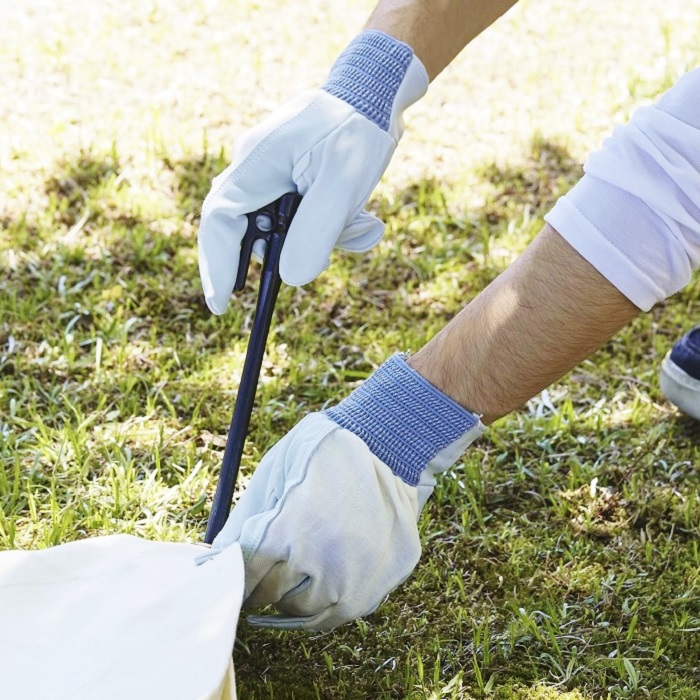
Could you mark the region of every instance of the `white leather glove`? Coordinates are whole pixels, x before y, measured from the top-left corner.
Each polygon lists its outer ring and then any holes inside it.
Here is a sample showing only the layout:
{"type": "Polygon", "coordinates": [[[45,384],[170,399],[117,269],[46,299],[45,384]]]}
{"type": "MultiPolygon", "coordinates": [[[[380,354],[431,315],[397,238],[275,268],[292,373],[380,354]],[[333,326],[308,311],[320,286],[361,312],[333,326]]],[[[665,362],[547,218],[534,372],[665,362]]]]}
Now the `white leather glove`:
{"type": "Polygon", "coordinates": [[[265,455],[212,548],[212,555],[237,541],[242,547],[246,572],[245,606],[275,605],[283,615],[249,617],[253,625],[326,630],[374,611],[389,592],[409,576],[420,557],[420,543],[416,521],[435,484],[435,475],[449,468],[484,428],[477,416],[462,408],[410,368],[399,354],[389,359],[358,389],[336,407],[325,412],[310,414],[265,455]]]}
{"type": "Polygon", "coordinates": [[[388,164],[403,131],[403,111],[426,92],[429,80],[424,68],[409,46],[379,31],[366,31],[359,35],[338,58],[322,88],[307,92],[288,102],[244,135],[236,145],[231,165],[214,179],[212,188],[204,203],[198,241],[200,273],[206,301],[213,314],[225,312],[237,273],[240,244],[247,227],[247,214],[293,190],[304,196],[287,236],[280,260],[280,276],[289,285],[302,285],[312,280],[327,267],[333,247],[362,253],[375,245],[383,236],[384,224],[363,209],[388,164]]]}

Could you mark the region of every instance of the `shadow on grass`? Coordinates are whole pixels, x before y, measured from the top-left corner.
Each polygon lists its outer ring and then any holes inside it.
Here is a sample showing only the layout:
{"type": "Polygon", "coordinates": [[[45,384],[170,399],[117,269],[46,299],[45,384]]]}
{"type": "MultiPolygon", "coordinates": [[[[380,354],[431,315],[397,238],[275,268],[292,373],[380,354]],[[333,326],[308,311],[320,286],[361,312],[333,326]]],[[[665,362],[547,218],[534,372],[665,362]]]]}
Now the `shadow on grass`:
{"type": "MultiPolygon", "coordinates": [[[[99,245],[102,259],[89,261],[98,276],[108,277],[117,273],[129,274],[131,283],[138,284],[138,275],[162,275],[161,299],[144,298],[144,304],[154,303],[154,313],[163,314],[165,306],[175,304],[175,317],[184,307],[204,313],[194,257],[194,234],[202,203],[214,178],[227,164],[223,153],[175,161],[165,157],[161,163],[171,177],[165,193],[177,212],[160,216],[158,211],[143,211],[143,207],[128,207],[128,175],[114,152],[101,157],[83,153],[61,164],[45,184],[54,229],[43,220],[38,236],[19,236],[19,222],[7,222],[7,229],[20,240],[24,252],[35,251],[55,237],[59,258],[80,262],[82,248],[99,245]],[[176,254],[187,250],[188,268],[172,264],[176,254]],[[165,236],[156,225],[163,218],[170,218],[173,224],[165,236]],[[67,242],[66,226],[71,233],[67,242]]],[[[352,286],[352,276],[362,278],[362,288],[381,290],[385,299],[408,283],[421,282],[431,277],[444,259],[456,256],[458,261],[484,261],[484,250],[513,223],[514,208],[530,206],[535,217],[544,213],[564,188],[574,180],[579,169],[565,150],[555,144],[534,139],[530,155],[521,165],[505,168],[485,167],[482,176],[493,188],[482,211],[449,210],[444,192],[451,185],[427,179],[417,182],[390,198],[376,199],[370,204],[374,212],[390,224],[386,244],[377,248],[370,255],[353,257],[339,256],[340,271],[352,286]]],[[[341,306],[337,302],[327,307],[331,319],[336,317],[341,306]]],[[[486,281],[501,269],[496,265],[482,281],[486,281]]],[[[313,296],[319,285],[307,287],[313,296]]]]}
{"type": "MultiPolygon", "coordinates": [[[[533,217],[541,215],[577,170],[566,152],[554,144],[534,140],[531,154],[521,166],[502,169],[491,166],[482,173],[492,190],[482,211],[450,210],[444,192],[451,185],[431,180],[419,181],[390,198],[374,199],[370,208],[388,223],[388,234],[382,245],[366,256],[337,255],[330,273],[302,290],[283,290],[280,304],[282,316],[307,303],[319,304],[317,333],[330,321],[337,327],[352,322],[353,303],[368,304],[380,310],[405,303],[405,292],[413,292],[425,281],[438,280],[436,287],[421,295],[415,293],[410,307],[414,318],[446,320],[503,269],[503,263],[489,258],[489,249],[510,227],[519,207],[529,206],[533,217]],[[441,286],[460,285],[459,294],[441,296],[441,286]]],[[[100,158],[82,153],[71,162],[64,162],[46,184],[53,224],[59,231],[55,234],[44,221],[38,234],[33,227],[30,235],[13,234],[25,252],[38,253],[45,270],[58,286],[60,277],[77,278],[88,267],[93,277],[87,288],[114,287],[115,281],[131,291],[125,302],[130,311],[143,318],[168,318],[174,333],[187,331],[193,320],[209,329],[212,321],[202,301],[196,266],[194,237],[202,201],[210,187],[212,178],[227,165],[223,154],[205,154],[186,160],[161,162],[171,178],[165,194],[175,209],[160,217],[158,212],[128,206],[128,176],[115,153],[100,158]],[[48,241],[55,244],[43,253],[39,253],[48,241]]],[[[252,270],[250,286],[231,305],[249,314],[255,302],[256,269],[252,270]]],[[[327,352],[333,352],[330,343],[323,343],[327,352]]],[[[34,273],[24,277],[33,285],[34,273]]],[[[236,329],[238,319],[228,325],[236,329]]],[[[32,266],[28,264],[18,277],[32,266]]]]}
{"type": "MultiPolygon", "coordinates": [[[[245,342],[256,299],[257,265],[251,272],[248,287],[234,299],[225,318],[212,317],[203,301],[197,272],[195,235],[201,205],[214,177],[227,165],[224,154],[203,154],[183,160],[162,159],[162,169],[168,176],[159,186],[168,206],[165,211],[131,203],[128,171],[114,152],[99,157],[85,152],[59,165],[44,187],[50,199],[48,218],[40,220],[38,235],[9,226],[10,239],[28,254],[1,282],[9,302],[2,336],[11,336],[30,347],[48,343],[65,362],[47,362],[44,352],[6,360],[3,371],[32,376],[43,385],[91,382],[83,398],[87,405],[98,405],[99,392],[114,392],[113,400],[119,403],[120,378],[139,376],[143,381],[128,384],[131,399],[145,403],[157,384],[166,381],[185,398],[175,410],[179,421],[188,421],[192,407],[206,396],[212,361],[229,354],[233,344],[245,342]],[[139,349],[121,354],[121,364],[96,378],[93,357],[98,337],[107,350],[125,346],[139,349]],[[174,350],[181,365],[176,380],[165,354],[174,350]],[[60,349],[70,336],[73,350],[60,349]]],[[[389,226],[383,243],[366,256],[335,255],[331,270],[303,289],[282,288],[272,342],[288,345],[287,355],[303,370],[285,374],[284,393],[300,397],[309,411],[347,392],[349,383],[370,372],[379,358],[397,349],[417,349],[502,271],[508,261],[491,253],[496,242],[524,247],[540,226],[540,217],[577,178],[581,169],[562,146],[535,138],[529,153],[521,163],[500,168],[490,164],[481,173],[486,193],[484,206],[474,210],[460,204],[460,194],[451,184],[425,178],[388,197],[374,199],[369,206],[389,226]]],[[[217,434],[227,429],[228,408],[208,412],[205,428],[217,434]]]]}

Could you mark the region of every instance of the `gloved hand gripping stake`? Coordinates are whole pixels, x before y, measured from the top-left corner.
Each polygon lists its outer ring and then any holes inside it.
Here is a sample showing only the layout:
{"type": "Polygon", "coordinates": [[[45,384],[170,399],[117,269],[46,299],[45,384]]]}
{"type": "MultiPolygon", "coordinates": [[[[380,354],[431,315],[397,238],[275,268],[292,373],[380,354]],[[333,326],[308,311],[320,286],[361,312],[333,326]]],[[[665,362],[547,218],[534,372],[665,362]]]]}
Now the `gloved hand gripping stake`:
{"type": "Polygon", "coordinates": [[[241,291],[244,287],[254,243],[258,240],[265,241],[265,252],[262,267],[258,298],[237,398],[228,436],[220,475],[205,536],[205,542],[211,544],[223,527],[229,515],[234,490],[252,410],[261,367],[275,303],[281,283],[279,272],[279,260],[284,240],[302,197],[295,193],[287,193],[277,200],[248,215],[248,226],[241,244],[239,267],[234,290],[241,291]]]}

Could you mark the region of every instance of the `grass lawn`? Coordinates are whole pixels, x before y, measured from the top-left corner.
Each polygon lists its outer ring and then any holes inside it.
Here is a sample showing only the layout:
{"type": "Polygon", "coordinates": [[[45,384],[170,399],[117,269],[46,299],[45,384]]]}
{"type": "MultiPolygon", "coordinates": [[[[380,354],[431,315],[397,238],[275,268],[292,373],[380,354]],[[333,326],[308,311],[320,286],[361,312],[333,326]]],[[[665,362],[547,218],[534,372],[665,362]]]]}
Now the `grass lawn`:
{"type": "MultiPolygon", "coordinates": [[[[234,137],[287,96],[321,81],[334,56],[360,26],[373,3],[250,1],[51,3],[37,1],[0,8],[0,340],[0,548],[38,548],[99,534],[126,532],[157,540],[195,541],[202,539],[242,364],[255,295],[251,284],[221,319],[210,316],[202,300],[194,254],[199,208],[213,176],[226,166],[234,137]]],[[[254,630],[241,621],[234,657],[241,698],[493,698],[499,700],[700,699],[700,427],[665,404],[656,380],[659,363],[677,336],[700,318],[700,287],[695,283],[624,330],[566,378],[496,425],[441,482],[420,521],[424,555],[414,575],[368,618],[323,635],[254,630]]],[[[336,256],[331,270],[303,289],[282,288],[244,461],[244,484],[263,453],[308,412],[340,399],[396,349],[417,349],[513,260],[539,230],[546,210],[580,177],[582,160],[612,127],[699,62],[700,1],[572,3],[561,0],[526,0],[458,57],[411,114],[408,133],[371,206],[387,223],[387,237],[364,257],[336,256]]]]}

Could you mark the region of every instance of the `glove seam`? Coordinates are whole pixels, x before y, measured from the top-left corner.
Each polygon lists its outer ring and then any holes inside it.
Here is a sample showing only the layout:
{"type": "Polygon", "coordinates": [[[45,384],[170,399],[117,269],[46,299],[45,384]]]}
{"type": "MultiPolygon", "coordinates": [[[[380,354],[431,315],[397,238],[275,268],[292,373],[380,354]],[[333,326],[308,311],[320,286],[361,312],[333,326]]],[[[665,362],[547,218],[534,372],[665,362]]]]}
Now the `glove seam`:
{"type": "MultiPolygon", "coordinates": [[[[264,137],[244,159],[241,163],[235,166],[217,188],[217,192],[236,182],[243,176],[247,174],[276,143],[279,137],[284,135],[300,120],[321,109],[323,101],[326,95],[352,109],[351,106],[331,94],[318,90],[319,94],[302,110],[289,120],[264,137]]],[[[348,116],[335,126],[321,139],[304,152],[295,162],[308,153],[342,127],[357,113],[353,110],[348,116]]],[[[209,209],[208,201],[210,197],[206,198],[202,212],[203,219],[209,209]]]]}
{"type": "MultiPolygon", "coordinates": [[[[254,546],[250,548],[250,554],[244,553],[244,564],[251,564],[257,555],[261,543],[268,531],[279,515],[284,503],[288,500],[290,494],[303,482],[307,475],[310,462],[325,441],[327,437],[341,429],[340,425],[334,424],[314,446],[305,459],[304,468],[298,479],[287,488],[275,505],[273,511],[272,515],[266,523],[262,531],[256,540],[254,546]]],[[[245,590],[245,598],[249,597],[250,592],[245,590]]]]}
{"type": "MultiPolygon", "coordinates": [[[[298,162],[309,153],[309,162],[293,181],[295,185],[298,185],[298,179],[304,176],[307,171],[311,166],[315,151],[338,131],[356,116],[356,114],[350,114],[347,118],[334,129],[300,155],[296,162],[298,162]]],[[[363,210],[366,203],[374,190],[381,180],[384,172],[388,166],[388,161],[374,182],[360,199],[363,200],[357,206],[352,216],[349,216],[346,222],[346,226],[348,220],[354,220],[359,213],[363,210]]],[[[389,162],[398,144],[388,132],[384,132],[391,141],[393,145],[393,149],[389,155],[389,162]]],[[[334,95],[329,95],[337,100],[334,95]]]]}
{"type": "MultiPolygon", "coordinates": [[[[319,108],[322,96],[317,94],[312,101],[302,110],[291,119],[286,122],[264,137],[243,160],[240,164],[236,165],[221,183],[217,190],[219,191],[228,185],[236,181],[243,175],[247,173],[261,158],[277,140],[278,136],[283,135],[300,119],[315,111],[319,108]]],[[[209,197],[206,198],[202,212],[203,218],[208,210],[207,201],[209,197]]]]}
{"type": "MultiPolygon", "coordinates": [[[[380,182],[388,164],[396,148],[396,142],[388,133],[387,135],[392,145],[387,162],[383,164],[383,169],[380,170],[378,176],[373,180],[372,184],[367,187],[359,198],[359,204],[356,205],[353,216],[347,216],[340,234],[347,226],[349,221],[353,221],[364,208],[368,202],[370,197],[380,182]]],[[[348,121],[356,115],[352,114],[337,129],[330,133],[321,141],[316,144],[306,152],[311,152],[329,138],[348,121]]],[[[301,281],[295,281],[293,286],[302,286],[314,280],[318,276],[318,272],[312,276],[301,281]]],[[[310,166],[314,155],[310,155],[308,164],[299,177],[303,175],[310,166]]],[[[298,186],[298,178],[294,182],[295,186],[298,186]]],[[[339,247],[336,240],[333,247],[339,247]]],[[[371,245],[367,250],[369,250],[375,246],[371,245]]],[[[324,270],[328,267],[327,263],[324,270]]],[[[356,251],[361,253],[362,251],[356,251]]]]}

